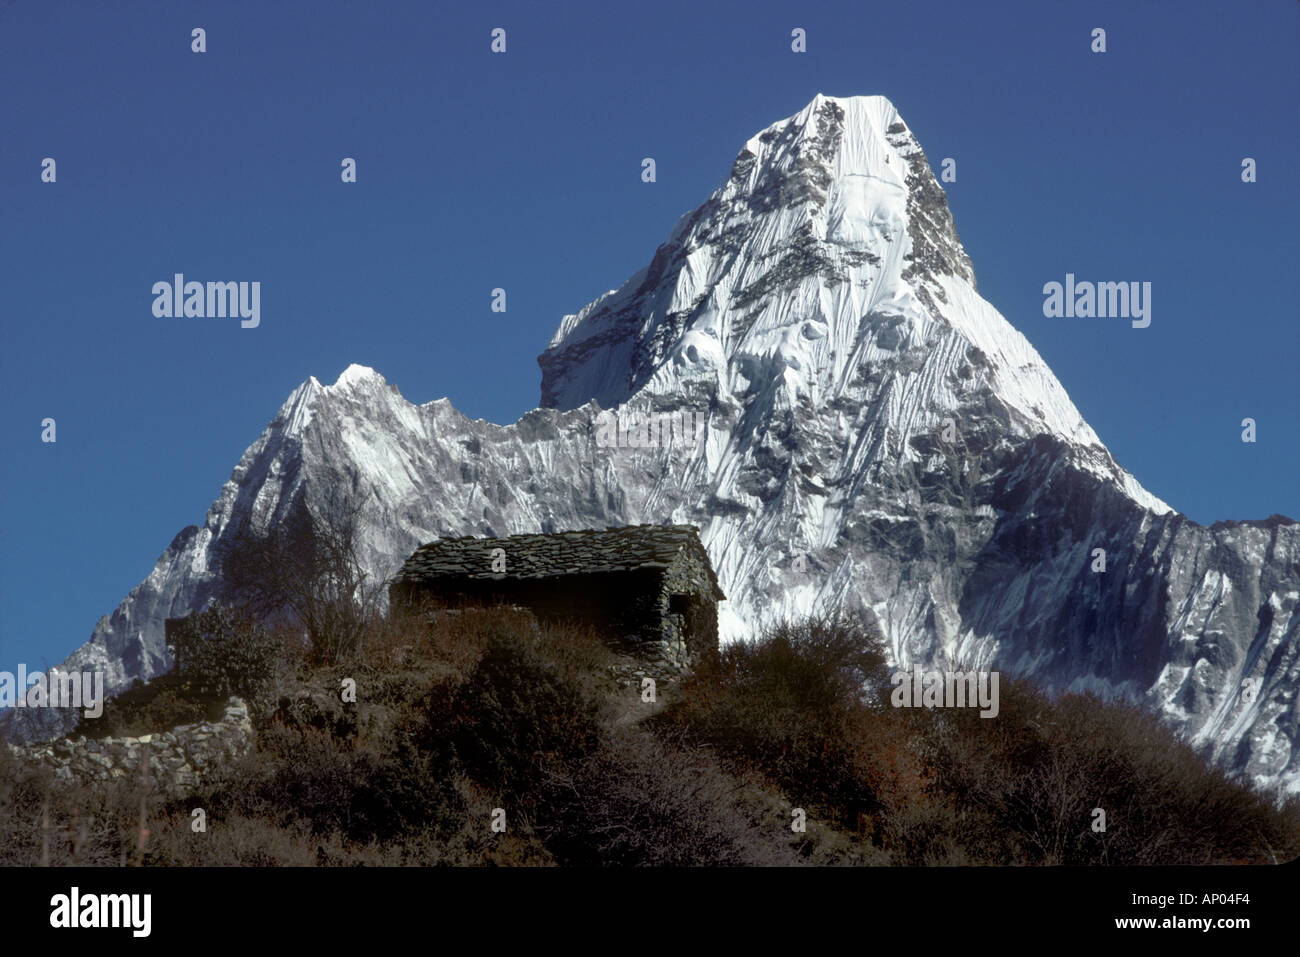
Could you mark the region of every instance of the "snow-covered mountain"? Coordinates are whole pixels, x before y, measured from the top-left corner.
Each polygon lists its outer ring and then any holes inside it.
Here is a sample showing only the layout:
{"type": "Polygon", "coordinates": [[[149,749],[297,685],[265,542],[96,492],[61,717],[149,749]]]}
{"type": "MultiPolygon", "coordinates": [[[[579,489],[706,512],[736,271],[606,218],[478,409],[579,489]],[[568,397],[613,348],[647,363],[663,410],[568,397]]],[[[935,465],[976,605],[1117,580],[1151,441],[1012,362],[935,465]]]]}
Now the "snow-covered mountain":
{"type": "MultiPolygon", "coordinates": [[[[162,620],[197,609],[219,592],[218,546],[244,521],[261,528],[282,518],[297,496],[317,499],[331,484],[367,494],[362,545],[372,573],[389,577],[416,546],[438,535],[500,535],[645,522],[698,524],[726,594],[721,624],[724,639],[740,638],[781,616],[857,605],[875,611],[899,665],[960,663],[1030,675],[1051,688],[1088,688],[1145,700],[1222,763],[1264,786],[1300,792],[1300,756],[1294,748],[1300,716],[1300,525],[1286,518],[1198,526],[1146,491],[1116,463],[1028,341],[980,296],[938,182],[914,136],[887,99],[819,97],[745,143],[724,185],[679,223],[644,270],[562,322],[542,356],[542,406],[506,427],[464,417],[445,399],[414,406],[373,370],[353,365],[328,387],[312,378],[296,389],[234,470],[202,526],[182,530],[143,581],[70,658],[66,667],[103,669],[112,690],[166,669],[162,620]],[[666,428],[685,414],[705,424],[702,434],[666,428]],[[608,410],[613,410],[620,441],[611,448],[608,410]],[[1098,548],[1105,550],[1106,571],[1091,571],[1098,548]]],[[[22,736],[53,734],[57,712],[21,712],[9,731],[22,736]]]]}

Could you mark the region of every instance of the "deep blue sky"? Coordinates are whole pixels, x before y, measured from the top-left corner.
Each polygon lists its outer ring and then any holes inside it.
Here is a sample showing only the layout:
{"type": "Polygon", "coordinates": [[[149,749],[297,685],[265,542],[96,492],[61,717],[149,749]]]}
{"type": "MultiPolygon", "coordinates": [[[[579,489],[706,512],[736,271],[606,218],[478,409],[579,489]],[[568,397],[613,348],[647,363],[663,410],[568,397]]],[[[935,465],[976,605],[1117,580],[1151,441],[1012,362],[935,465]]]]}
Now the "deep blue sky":
{"type": "Polygon", "coordinates": [[[1040,351],[1103,441],[1149,490],[1198,521],[1300,514],[1300,390],[1297,386],[1300,5],[1293,0],[1049,3],[502,3],[0,2],[0,390],[4,451],[0,509],[0,669],[57,663],[141,580],[179,529],[199,522],[235,463],[297,384],[312,374],[329,383],[352,361],[372,365],[417,403],[448,395],[465,414],[509,423],[538,402],[537,361],[559,320],[645,265],[679,216],[707,198],[748,136],[801,108],[815,95],[887,94],[918,137],[936,169],[946,155],[959,163],[948,197],[982,292],[1040,351]],[[153,318],[151,284],[180,270],[193,279],[262,281],[262,325],[153,318]],[[1083,278],[1153,282],[1153,325],[1043,318],[1041,286],[1070,271],[1083,278]],[[339,183],[341,157],[358,159],[359,183],[339,183]],[[1242,417],[1259,420],[1259,444],[1240,442],[1242,417]],[[508,53],[491,55],[489,31],[507,28],[508,53]],[[508,289],[509,312],[490,312],[490,289],[508,289]],[[657,158],[658,183],[640,182],[641,157],[657,158]],[[192,27],[207,29],[208,53],[190,53],[192,27]],[[1109,52],[1091,54],[1089,32],[1105,27],[1109,52]],[[1258,160],[1258,183],[1240,182],[1242,157],[1258,160]],[[791,28],[807,29],[808,53],[790,52],[791,28]],[[43,157],[57,159],[57,184],[39,182],[43,157]],[[40,443],[40,421],[57,419],[57,444],[40,443]]]}

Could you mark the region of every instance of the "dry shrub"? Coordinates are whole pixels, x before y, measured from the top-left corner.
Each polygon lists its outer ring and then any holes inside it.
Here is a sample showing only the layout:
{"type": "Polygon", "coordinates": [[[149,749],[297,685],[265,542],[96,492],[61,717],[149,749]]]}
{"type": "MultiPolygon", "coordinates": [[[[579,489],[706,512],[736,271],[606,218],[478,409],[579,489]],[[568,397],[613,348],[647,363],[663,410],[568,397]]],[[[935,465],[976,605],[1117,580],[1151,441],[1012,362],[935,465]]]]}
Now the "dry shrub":
{"type": "Polygon", "coordinates": [[[733,769],[759,772],[793,800],[824,809],[842,825],[856,829],[862,817],[905,802],[904,788],[919,787],[925,773],[910,754],[906,730],[882,706],[888,675],[880,634],[867,619],[817,618],[774,626],[755,642],[733,644],[721,650],[716,664],[687,683],[684,699],[649,721],[654,728],[684,732],[692,742],[711,744],[733,769]]]}
{"type": "Polygon", "coordinates": [[[531,633],[538,627],[536,620],[529,612],[506,607],[486,607],[467,606],[458,608],[439,609],[428,613],[427,649],[433,658],[450,666],[456,677],[465,678],[473,672],[492,640],[502,635],[522,635],[531,633]]]}
{"type": "Polygon", "coordinates": [[[1147,712],[1132,704],[1104,701],[1093,695],[1067,694],[1056,700],[1023,682],[1002,678],[999,716],[982,720],[975,712],[934,712],[926,732],[929,760],[940,786],[968,820],[957,839],[979,861],[1042,864],[1177,864],[1278,863],[1300,853],[1300,811],[1295,800],[1282,807],[1228,778],[1147,712]],[[1094,831],[1094,808],[1105,811],[1106,831],[1094,831]]]}
{"type": "Polygon", "coordinates": [[[536,632],[519,633],[502,628],[488,633],[479,659],[471,674],[461,683],[441,682],[429,696],[424,748],[432,753],[448,747],[456,760],[475,779],[486,786],[519,796],[529,794],[539,782],[544,763],[579,759],[596,744],[599,704],[571,682],[563,669],[543,655],[536,632]]]}
{"type": "MultiPolygon", "coordinates": [[[[729,646],[677,691],[662,711],[640,720],[616,720],[609,651],[598,631],[570,624],[538,623],[525,611],[497,608],[375,616],[368,622],[362,655],[285,679],[278,717],[258,718],[259,744],[224,780],[182,800],[166,802],[129,777],[96,787],[54,780],[46,770],[21,766],[0,748],[0,865],[135,863],[143,805],[148,829],[143,863],[211,865],[670,865],[761,864],[1189,864],[1287,861],[1300,853],[1300,801],[1279,807],[1223,775],[1141,709],[1078,695],[1052,697],[1002,676],[998,717],[984,720],[975,709],[893,709],[880,637],[869,621],[819,618],[775,627],[754,644],[729,646]],[[357,679],[358,703],[340,702],[339,681],[357,679]],[[808,832],[791,833],[791,806],[807,811],[808,832]],[[507,811],[508,831],[494,834],[489,824],[496,807],[507,811]],[[207,831],[191,830],[192,808],[205,808],[207,831]],[[1106,832],[1091,830],[1095,807],[1106,810],[1106,832]]],[[[101,732],[152,731],[194,718],[196,707],[166,677],[110,702],[101,732]]]]}
{"type": "Polygon", "coordinates": [[[633,728],[612,733],[599,749],[577,765],[552,767],[547,775],[543,831],[549,848],[565,863],[586,866],[679,866],[792,865],[798,860],[790,845],[790,818],[777,816],[741,799],[741,783],[724,773],[707,750],[663,741],[645,731],[633,728]]]}
{"type": "MultiPolygon", "coordinates": [[[[114,866],[134,862],[139,840],[140,813],[142,801],[152,810],[157,803],[139,779],[133,776],[95,785],[55,779],[48,769],[22,766],[5,748],[0,748],[0,866],[114,866]]],[[[153,826],[150,817],[145,826],[153,826]]]]}

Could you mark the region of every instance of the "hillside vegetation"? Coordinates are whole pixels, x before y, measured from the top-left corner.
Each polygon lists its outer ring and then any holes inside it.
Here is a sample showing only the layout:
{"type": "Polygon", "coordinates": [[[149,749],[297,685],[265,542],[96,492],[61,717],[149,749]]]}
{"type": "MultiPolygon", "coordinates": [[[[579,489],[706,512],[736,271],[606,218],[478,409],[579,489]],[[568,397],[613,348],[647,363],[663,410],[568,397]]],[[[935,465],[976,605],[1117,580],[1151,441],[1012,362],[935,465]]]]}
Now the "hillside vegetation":
{"type": "Polygon", "coordinates": [[[246,617],[215,607],[182,632],[177,671],[119,696],[85,734],[138,734],[201,718],[227,693],[247,696],[259,743],[228,777],[182,799],[165,801],[133,779],[98,788],[53,780],[0,752],[0,864],[198,865],[737,865],[1186,864],[1279,863],[1300,855],[1300,801],[1279,807],[1223,776],[1140,709],[1077,694],[1052,699],[1022,682],[1002,680],[999,715],[989,720],[967,710],[894,709],[880,636],[862,621],[817,619],[781,624],[754,643],[727,647],[683,682],[657,687],[653,703],[615,679],[616,654],[593,632],[570,626],[540,626],[527,614],[502,609],[372,618],[351,655],[271,634],[246,617]],[[1093,830],[1095,807],[1106,811],[1106,831],[1093,830]]]}

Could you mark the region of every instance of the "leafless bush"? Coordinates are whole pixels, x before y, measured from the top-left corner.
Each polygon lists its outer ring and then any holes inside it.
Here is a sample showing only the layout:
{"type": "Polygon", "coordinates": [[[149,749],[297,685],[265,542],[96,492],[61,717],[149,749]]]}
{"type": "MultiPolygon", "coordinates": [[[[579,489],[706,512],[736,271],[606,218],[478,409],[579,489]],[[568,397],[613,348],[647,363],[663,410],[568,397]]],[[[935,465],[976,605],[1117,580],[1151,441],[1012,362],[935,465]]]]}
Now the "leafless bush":
{"type": "Polygon", "coordinates": [[[790,846],[789,818],[781,819],[740,800],[741,782],[724,773],[707,750],[666,743],[646,731],[627,727],[611,734],[600,749],[575,767],[551,766],[546,784],[549,796],[538,821],[547,843],[564,862],[590,866],[677,866],[792,865],[798,861],[790,846]]]}
{"type": "Polygon", "coordinates": [[[1103,701],[1093,695],[1067,694],[1056,700],[1023,682],[1002,680],[999,717],[987,720],[967,711],[914,716],[926,724],[927,758],[940,788],[968,819],[956,840],[973,856],[983,861],[1038,864],[1182,865],[1281,862],[1300,853],[1300,820],[1295,801],[1282,809],[1214,768],[1156,718],[1135,705],[1103,701]]]}
{"type": "Polygon", "coordinates": [[[228,535],[221,545],[221,574],[228,599],[266,621],[297,629],[307,637],[314,660],[330,664],[359,654],[382,605],[382,582],[375,581],[364,569],[360,551],[360,518],[367,495],[346,493],[342,481],[331,481],[314,501],[304,488],[282,521],[262,531],[245,524],[228,535]]]}

